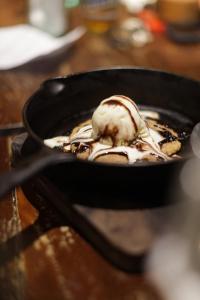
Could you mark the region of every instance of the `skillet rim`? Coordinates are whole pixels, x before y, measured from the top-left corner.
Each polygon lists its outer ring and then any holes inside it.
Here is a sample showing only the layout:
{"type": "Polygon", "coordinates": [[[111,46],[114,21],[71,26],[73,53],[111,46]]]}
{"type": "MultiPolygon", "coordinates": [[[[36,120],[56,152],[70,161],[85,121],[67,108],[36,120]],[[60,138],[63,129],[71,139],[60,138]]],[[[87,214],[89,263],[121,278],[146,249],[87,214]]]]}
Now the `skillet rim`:
{"type": "MultiPolygon", "coordinates": [[[[22,117],[25,128],[30,136],[42,147],[51,152],[57,153],[59,151],[49,147],[45,145],[43,141],[32,129],[30,125],[27,117],[27,113],[28,109],[36,94],[49,82],[59,81],[60,80],[89,74],[97,72],[117,70],[129,70],[146,72],[156,74],[162,74],[162,76],[169,76],[178,79],[189,81],[192,83],[199,85],[200,89],[200,81],[184,76],[172,72],[164,71],[159,69],[139,67],[127,66],[116,66],[108,68],[97,68],[85,71],[76,72],[63,76],[59,76],[47,79],[42,82],[37,90],[28,98],[23,107],[22,112],[22,117]]],[[[78,159],[75,155],[71,153],[66,154],[69,158],[69,162],[77,162],[84,165],[97,165],[98,167],[109,168],[107,167],[120,168],[137,168],[156,167],[172,165],[183,163],[190,157],[179,158],[167,161],[149,162],[138,163],[130,164],[123,164],[107,163],[85,160],[78,159]]]]}

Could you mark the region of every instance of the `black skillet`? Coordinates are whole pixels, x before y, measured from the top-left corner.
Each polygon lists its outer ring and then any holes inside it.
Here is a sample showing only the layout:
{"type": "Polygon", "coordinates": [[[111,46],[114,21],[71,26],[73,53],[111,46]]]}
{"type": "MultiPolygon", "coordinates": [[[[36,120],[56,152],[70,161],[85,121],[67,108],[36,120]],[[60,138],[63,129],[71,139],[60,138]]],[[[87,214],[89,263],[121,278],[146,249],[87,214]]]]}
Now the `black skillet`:
{"type": "MultiPolygon", "coordinates": [[[[200,83],[183,77],[159,71],[133,68],[113,68],[115,69],[99,70],[72,75],[61,78],[50,79],[43,83],[40,88],[26,103],[23,110],[23,117],[25,128],[33,142],[25,152],[35,154],[25,159],[17,168],[6,174],[1,175],[0,186],[0,197],[17,185],[19,185],[39,172],[45,169],[44,174],[59,186],[60,190],[73,194],[80,203],[93,206],[127,208],[128,207],[138,207],[143,208],[162,205],[166,200],[165,196],[171,185],[171,181],[177,170],[182,164],[184,159],[167,162],[151,163],[140,163],[133,165],[112,165],[79,160],[72,154],[63,154],[56,150],[50,149],[43,144],[44,139],[68,132],[72,127],[81,121],[88,118],[101,100],[114,94],[120,94],[128,96],[135,100],[138,105],[158,111],[165,122],[181,131],[190,132],[195,124],[200,121],[200,83]]],[[[185,146],[185,159],[189,154],[185,146]]]]}
{"type": "MultiPolygon", "coordinates": [[[[15,164],[15,169],[8,173],[1,176],[0,185],[0,197],[15,186],[23,183],[30,178],[42,171],[42,176],[35,179],[41,183],[36,185],[34,189],[45,197],[61,214],[67,220],[105,257],[118,267],[126,271],[137,272],[143,271],[145,256],[145,252],[135,253],[135,243],[130,238],[136,234],[133,224],[136,212],[131,208],[146,208],[159,207],[170,202],[170,198],[166,196],[179,169],[190,154],[186,144],[183,148],[183,159],[164,163],[125,165],[111,165],[77,160],[73,155],[61,153],[44,146],[43,139],[65,133],[81,121],[90,117],[93,110],[101,100],[113,94],[124,94],[134,99],[138,105],[158,111],[161,115],[162,120],[167,122],[171,126],[182,132],[190,133],[193,127],[200,120],[200,83],[186,78],[158,71],[127,68],[119,68],[107,70],[99,70],[46,81],[25,105],[23,112],[24,125],[29,135],[20,152],[19,163],[15,164]],[[103,227],[106,231],[102,230],[96,226],[96,215],[100,212],[104,217],[107,212],[107,221],[115,225],[110,229],[103,216],[103,227]],[[110,214],[114,212],[115,217],[110,220],[110,214]],[[117,237],[117,244],[113,242],[113,237],[117,237]],[[128,250],[125,246],[128,240],[128,250]]],[[[0,132],[0,134],[8,132],[15,133],[22,129],[12,127],[0,132]]]]}

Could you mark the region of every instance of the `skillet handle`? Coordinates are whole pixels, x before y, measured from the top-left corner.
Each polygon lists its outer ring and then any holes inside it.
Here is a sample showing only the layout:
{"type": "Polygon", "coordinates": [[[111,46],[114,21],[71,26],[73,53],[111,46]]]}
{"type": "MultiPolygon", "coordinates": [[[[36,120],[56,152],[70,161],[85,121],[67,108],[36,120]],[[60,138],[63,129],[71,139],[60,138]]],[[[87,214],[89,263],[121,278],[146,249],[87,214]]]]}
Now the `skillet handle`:
{"type": "Polygon", "coordinates": [[[74,161],[73,155],[63,153],[44,147],[38,153],[28,157],[18,164],[16,168],[6,172],[0,175],[0,199],[4,196],[14,188],[24,183],[29,179],[43,170],[47,167],[60,163],[65,162],[70,162],[74,161]]]}
{"type": "Polygon", "coordinates": [[[12,123],[14,124],[1,125],[0,128],[0,137],[4,137],[14,135],[20,134],[26,132],[26,130],[21,122],[17,123],[12,123]]]}

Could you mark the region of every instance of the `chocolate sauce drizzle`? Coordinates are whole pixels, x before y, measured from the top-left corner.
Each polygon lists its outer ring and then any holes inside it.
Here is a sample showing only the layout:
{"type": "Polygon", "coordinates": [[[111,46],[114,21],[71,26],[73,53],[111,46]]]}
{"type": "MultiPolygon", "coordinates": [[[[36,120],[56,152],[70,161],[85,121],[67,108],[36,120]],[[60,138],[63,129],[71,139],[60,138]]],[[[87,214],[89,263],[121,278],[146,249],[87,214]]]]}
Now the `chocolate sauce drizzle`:
{"type": "Polygon", "coordinates": [[[123,95],[116,95],[116,96],[124,99],[130,102],[135,108],[138,112],[139,112],[138,108],[134,101],[133,101],[129,98],[123,95]]]}
{"type": "MultiPolygon", "coordinates": [[[[103,104],[104,105],[116,105],[124,107],[128,113],[131,119],[134,126],[136,132],[138,131],[138,127],[134,118],[130,110],[124,103],[120,102],[121,101],[117,99],[113,99],[113,98],[111,99],[106,99],[103,104]]],[[[136,107],[135,104],[134,107],[136,107]]]]}

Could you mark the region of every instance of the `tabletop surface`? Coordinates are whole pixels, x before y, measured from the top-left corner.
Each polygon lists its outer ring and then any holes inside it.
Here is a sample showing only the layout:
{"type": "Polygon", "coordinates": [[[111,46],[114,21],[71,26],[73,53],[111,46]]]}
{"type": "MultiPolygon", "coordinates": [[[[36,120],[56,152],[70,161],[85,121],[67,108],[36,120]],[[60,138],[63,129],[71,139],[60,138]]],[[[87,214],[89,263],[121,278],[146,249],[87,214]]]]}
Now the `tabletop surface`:
{"type": "MultiPolygon", "coordinates": [[[[0,299],[25,299],[29,300],[44,299],[67,299],[135,299],[140,300],[161,299],[148,281],[139,276],[124,273],[116,269],[106,261],[67,224],[61,224],[55,219],[53,225],[48,214],[42,221],[38,211],[30,202],[19,187],[16,192],[11,193],[0,201],[0,238],[1,242],[0,249],[0,299]],[[13,255],[5,255],[9,252],[13,255]]],[[[71,49],[47,64],[39,65],[33,63],[14,70],[0,72],[0,124],[4,125],[21,121],[21,110],[26,100],[39,86],[42,81],[48,78],[97,68],[119,66],[133,66],[146,67],[164,70],[184,75],[195,79],[200,80],[200,45],[177,45],[162,35],[155,36],[153,42],[141,48],[120,49],[114,46],[106,35],[97,35],[87,32],[71,49]]],[[[12,25],[26,21],[26,0],[10,1],[0,0],[0,26],[12,25]]],[[[1,138],[0,143],[1,150],[0,161],[0,171],[8,170],[10,163],[9,151],[10,147],[10,139],[1,138]]],[[[77,18],[78,9],[76,13],[72,11],[72,17],[77,18]]]]}

